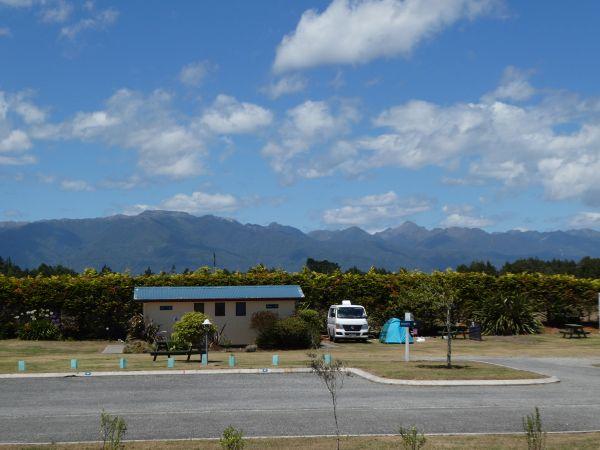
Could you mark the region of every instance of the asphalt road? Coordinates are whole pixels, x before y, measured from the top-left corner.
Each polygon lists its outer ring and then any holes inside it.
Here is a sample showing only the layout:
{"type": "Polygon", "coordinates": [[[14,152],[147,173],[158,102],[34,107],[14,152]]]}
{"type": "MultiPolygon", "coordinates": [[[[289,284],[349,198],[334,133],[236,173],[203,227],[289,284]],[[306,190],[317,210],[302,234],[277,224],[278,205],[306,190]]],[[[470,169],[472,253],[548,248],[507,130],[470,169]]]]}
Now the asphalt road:
{"type": "MultiPolygon", "coordinates": [[[[314,374],[261,375],[177,375],[33,379],[0,379],[0,442],[36,442],[97,440],[99,415],[102,409],[125,417],[128,425],[127,439],[154,439],[216,437],[230,424],[243,429],[247,436],[331,434],[335,432],[328,393],[314,374]]],[[[416,425],[428,433],[459,432],[501,432],[522,431],[521,418],[539,405],[545,427],[549,431],[600,430],[600,368],[590,366],[593,361],[580,359],[485,359],[558,376],[562,382],[548,385],[500,387],[409,387],[376,384],[355,376],[347,378],[339,397],[340,422],[343,434],[394,433],[400,425],[416,425]]]]}

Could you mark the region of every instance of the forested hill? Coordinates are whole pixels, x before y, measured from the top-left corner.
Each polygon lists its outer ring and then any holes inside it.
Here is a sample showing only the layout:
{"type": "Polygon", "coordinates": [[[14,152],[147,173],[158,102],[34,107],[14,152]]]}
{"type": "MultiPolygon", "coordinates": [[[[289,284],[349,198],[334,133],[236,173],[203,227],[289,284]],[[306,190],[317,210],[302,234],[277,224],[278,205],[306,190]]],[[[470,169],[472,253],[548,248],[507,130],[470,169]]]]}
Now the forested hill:
{"type": "Polygon", "coordinates": [[[427,229],[410,222],[372,235],[357,227],[336,231],[322,230],[305,233],[296,228],[273,223],[267,226],[240,223],[234,220],[211,216],[199,217],[179,212],[147,211],[135,216],[118,215],[104,218],[47,220],[28,223],[0,222],[0,255],[21,267],[35,268],[41,264],[60,265],[79,271],[86,267],[100,268],[105,265],[116,271],[130,270],[138,274],[150,266],[155,272],[196,268],[205,265],[212,266],[215,253],[217,267],[233,270],[245,270],[258,264],[295,271],[300,269],[308,258],[336,261],[344,270],[354,266],[362,270],[375,266],[395,271],[400,268],[429,270],[453,267],[473,261],[489,261],[497,267],[519,259],[534,257],[545,260],[558,259],[579,260],[585,256],[600,257],[600,232],[589,230],[576,230],[547,232],[515,231],[493,233],[467,228],[427,229]]]}

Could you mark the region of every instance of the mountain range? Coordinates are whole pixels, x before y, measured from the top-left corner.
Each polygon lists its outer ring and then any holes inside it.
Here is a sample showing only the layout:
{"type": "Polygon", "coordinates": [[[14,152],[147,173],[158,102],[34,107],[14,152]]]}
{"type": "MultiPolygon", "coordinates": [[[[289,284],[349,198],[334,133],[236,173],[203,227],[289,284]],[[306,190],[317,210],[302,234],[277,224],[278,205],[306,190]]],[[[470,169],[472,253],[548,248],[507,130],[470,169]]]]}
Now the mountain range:
{"type": "Polygon", "coordinates": [[[585,256],[600,257],[600,232],[589,229],[545,232],[527,231],[487,232],[481,229],[456,227],[427,229],[410,222],[372,234],[356,227],[333,231],[321,230],[305,233],[296,228],[273,223],[267,226],[244,224],[234,220],[208,215],[200,217],[181,212],[161,211],[146,211],[135,216],[117,215],[103,218],[46,220],[31,222],[0,222],[0,255],[23,267],[37,267],[40,263],[59,264],[81,271],[86,267],[99,268],[105,264],[117,271],[129,270],[138,274],[150,266],[153,271],[168,270],[174,265],[178,271],[212,265],[214,252],[217,267],[233,270],[245,270],[260,263],[293,271],[301,269],[307,258],[326,259],[336,262],[345,269],[354,266],[366,271],[372,265],[394,271],[403,268],[427,271],[452,267],[475,260],[488,260],[498,266],[508,261],[526,257],[577,259],[585,256]]]}

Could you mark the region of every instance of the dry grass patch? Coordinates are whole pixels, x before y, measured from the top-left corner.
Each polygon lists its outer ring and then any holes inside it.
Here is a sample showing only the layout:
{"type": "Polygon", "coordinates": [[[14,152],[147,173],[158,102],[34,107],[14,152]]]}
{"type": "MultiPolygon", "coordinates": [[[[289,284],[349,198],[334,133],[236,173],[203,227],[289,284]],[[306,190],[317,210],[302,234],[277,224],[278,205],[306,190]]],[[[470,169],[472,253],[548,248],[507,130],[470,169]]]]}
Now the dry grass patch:
{"type": "MultiPolygon", "coordinates": [[[[492,450],[515,449],[526,449],[524,435],[514,435],[484,435],[428,436],[424,450],[443,449],[455,449],[470,450],[481,449],[492,450]]],[[[247,439],[246,450],[269,449],[299,449],[329,450],[335,447],[335,438],[287,438],[283,439],[247,439]]],[[[575,448],[581,450],[597,450],[600,439],[600,433],[573,433],[569,434],[549,434],[547,440],[547,450],[570,450],[575,448]]],[[[190,440],[188,441],[160,441],[125,443],[125,450],[180,450],[197,449],[216,450],[221,448],[217,440],[190,440]]],[[[342,447],[346,450],[357,450],[361,449],[374,450],[396,449],[401,448],[401,442],[399,437],[368,437],[342,437],[342,447]]],[[[0,446],[1,450],[76,450],[96,450],[100,448],[100,444],[67,444],[69,445],[5,446],[0,446]]]]}

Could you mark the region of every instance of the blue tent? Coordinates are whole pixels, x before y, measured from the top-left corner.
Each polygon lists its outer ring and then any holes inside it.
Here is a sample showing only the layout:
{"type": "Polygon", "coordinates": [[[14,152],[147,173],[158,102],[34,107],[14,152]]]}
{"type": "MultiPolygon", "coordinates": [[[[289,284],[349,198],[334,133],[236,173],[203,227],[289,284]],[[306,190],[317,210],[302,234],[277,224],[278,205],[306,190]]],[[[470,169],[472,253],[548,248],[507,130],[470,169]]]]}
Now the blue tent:
{"type": "MultiPolygon", "coordinates": [[[[384,325],[379,337],[380,343],[393,344],[400,344],[405,343],[406,332],[405,328],[400,326],[400,319],[396,318],[390,318],[384,325]]],[[[413,337],[409,334],[409,343],[413,343],[413,337]]]]}

